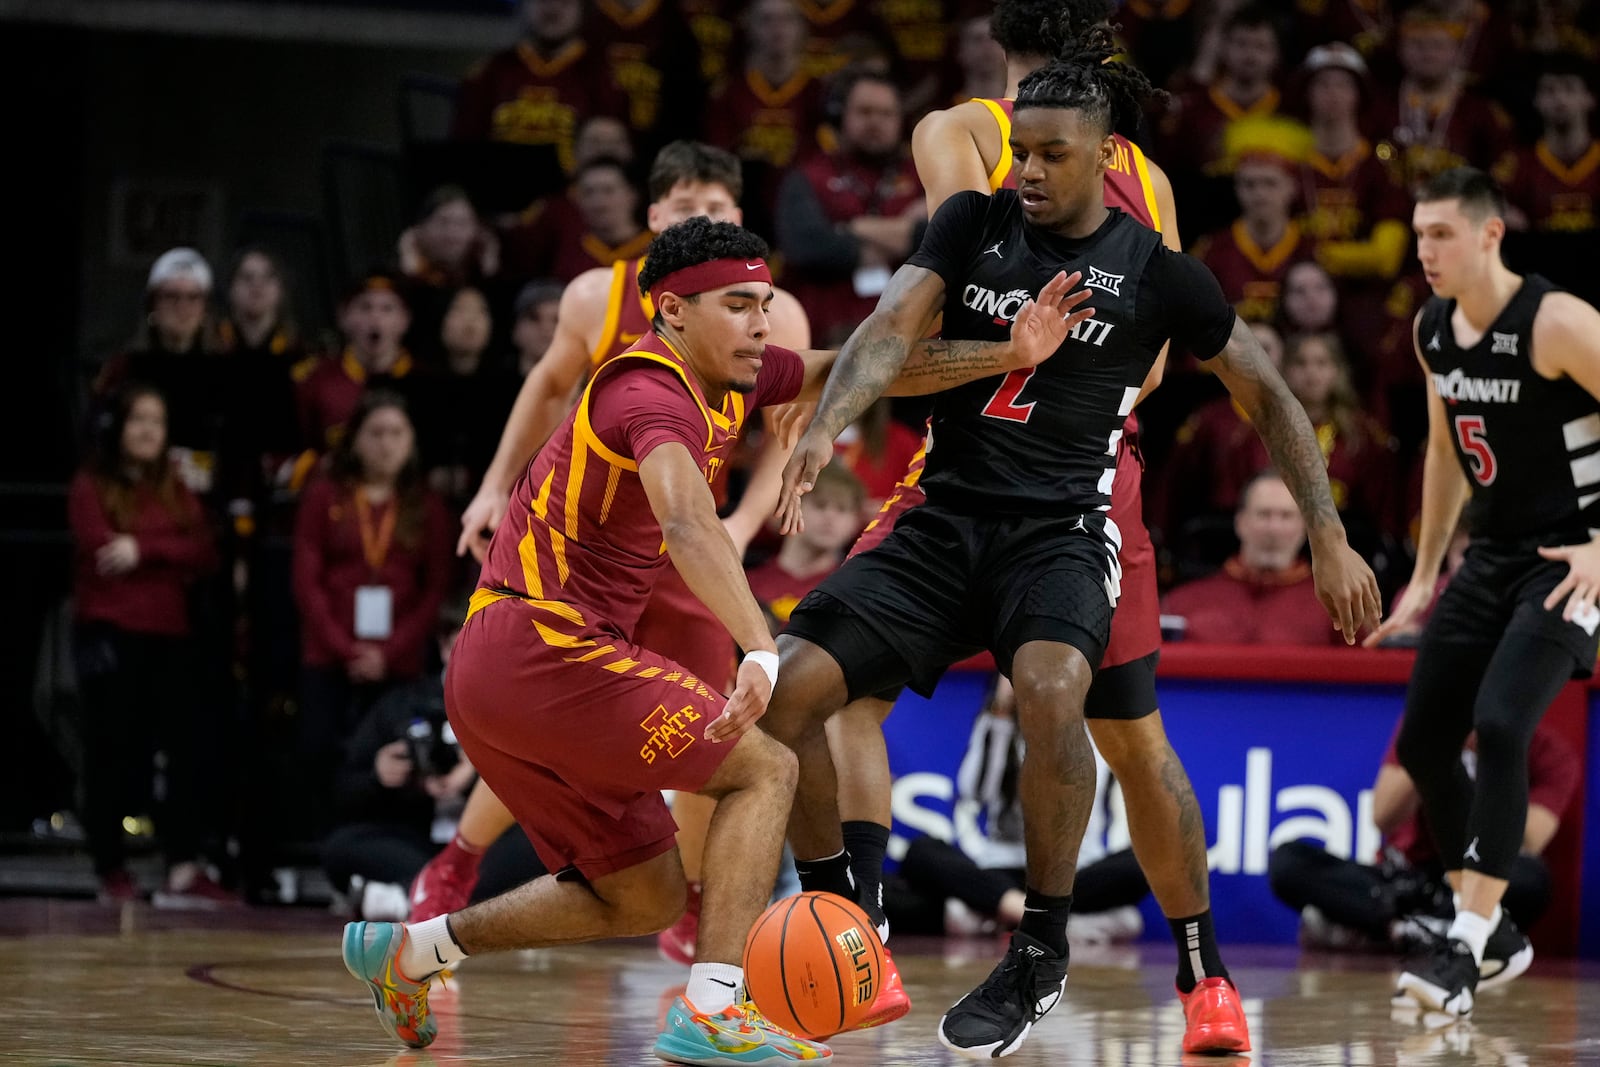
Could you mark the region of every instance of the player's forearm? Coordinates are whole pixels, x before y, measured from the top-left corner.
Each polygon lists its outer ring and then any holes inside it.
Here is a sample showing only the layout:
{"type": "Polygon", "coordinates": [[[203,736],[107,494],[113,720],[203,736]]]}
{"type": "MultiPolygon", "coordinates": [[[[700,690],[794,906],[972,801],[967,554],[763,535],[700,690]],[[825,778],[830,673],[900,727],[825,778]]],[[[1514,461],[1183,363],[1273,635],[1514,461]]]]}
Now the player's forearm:
{"type": "Polygon", "coordinates": [[[898,375],[885,391],[886,395],[897,396],[925,395],[939,392],[976,380],[1010,372],[1024,365],[1010,342],[992,342],[930,338],[918,341],[913,345],[898,375]]]}
{"type": "Polygon", "coordinates": [[[663,523],[663,536],[671,561],[692,592],[718,619],[741,649],[776,651],[776,646],[761,610],[750,591],[737,550],[720,520],[708,509],[707,514],[663,523]]]}
{"type": "Polygon", "coordinates": [[[830,439],[835,438],[885,392],[899,375],[908,358],[912,346],[911,341],[885,313],[875,311],[851,336],[840,351],[822,391],[818,410],[811,423],[811,430],[826,433],[830,439]]]}
{"type": "Polygon", "coordinates": [[[1315,432],[1303,408],[1279,377],[1265,380],[1257,403],[1247,411],[1276,468],[1295,498],[1314,548],[1325,540],[1344,541],[1345,533],[1331,494],[1323,453],[1315,432]]]}
{"type": "Polygon", "coordinates": [[[1412,579],[1413,583],[1420,581],[1430,584],[1438,578],[1452,536],[1470,493],[1470,489],[1454,455],[1444,449],[1430,445],[1425,452],[1420,522],[1416,542],[1416,556],[1412,579]]]}

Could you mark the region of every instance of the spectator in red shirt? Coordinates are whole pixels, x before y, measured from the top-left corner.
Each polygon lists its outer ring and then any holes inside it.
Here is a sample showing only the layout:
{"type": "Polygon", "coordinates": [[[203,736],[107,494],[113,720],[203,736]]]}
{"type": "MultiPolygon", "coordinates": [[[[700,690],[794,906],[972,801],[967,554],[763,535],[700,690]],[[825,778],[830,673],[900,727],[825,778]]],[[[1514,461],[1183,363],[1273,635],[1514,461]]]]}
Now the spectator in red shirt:
{"type": "Polygon", "coordinates": [[[398,242],[398,254],[402,271],[418,285],[436,289],[453,289],[465,284],[477,283],[497,273],[499,257],[498,239],[481,220],[466,190],[457,185],[444,185],[435,189],[425,197],[419,209],[416,222],[402,233],[398,242]]]}
{"type": "Polygon", "coordinates": [[[1272,321],[1277,313],[1283,279],[1291,265],[1314,254],[1313,241],[1293,216],[1299,163],[1310,143],[1304,130],[1288,120],[1256,119],[1239,121],[1228,128],[1229,156],[1234,162],[1234,188],[1242,212],[1231,226],[1200,239],[1190,251],[1215,273],[1226,297],[1245,321],[1272,321]]]}
{"type": "MultiPolygon", "coordinates": [[[[1361,406],[1351,381],[1347,360],[1338,337],[1330,332],[1294,335],[1287,343],[1282,371],[1285,382],[1308,413],[1323,452],[1334,501],[1358,551],[1372,551],[1380,535],[1398,535],[1398,452],[1392,437],[1361,406]]],[[[1270,464],[1270,457],[1254,432],[1237,436],[1234,449],[1224,457],[1218,475],[1225,500],[1227,484],[1242,487],[1270,464]]]]}
{"type": "Polygon", "coordinates": [[[889,78],[870,70],[858,69],[841,74],[829,93],[838,115],[839,145],[837,150],[815,157],[789,173],[781,187],[777,229],[794,294],[808,311],[814,335],[826,345],[841,341],[872,312],[891,275],[909,255],[927,217],[923,189],[906,148],[900,94],[889,78]]]}
{"type": "Polygon", "coordinates": [[[1414,188],[1445,169],[1465,164],[1488,170],[1500,167],[1511,150],[1511,122],[1502,107],[1467,87],[1467,75],[1461,65],[1462,44],[1469,27],[1442,17],[1420,4],[1401,18],[1398,55],[1403,73],[1398,85],[1386,91],[1374,105],[1373,126],[1379,137],[1391,143],[1397,151],[1408,188],[1414,188]]]}
{"type": "Polygon", "coordinates": [[[1244,489],[1235,522],[1240,551],[1217,574],[1178,586],[1163,599],[1162,613],[1184,619],[1184,640],[1191,642],[1238,644],[1318,646],[1344,644],[1315,595],[1310,566],[1300,558],[1306,538],[1305,527],[1291,492],[1276,471],[1263,471],[1244,489]]]}
{"type": "Polygon", "coordinates": [[[862,483],[837,459],[819,471],[813,491],[801,499],[804,527],[800,533],[784,538],[776,557],[746,572],[751,591],[767,616],[775,636],[785,627],[795,606],[825,577],[837,568],[862,527],[861,511],[864,497],[862,483]]]}
{"type": "Polygon", "coordinates": [[[742,66],[728,71],[722,84],[714,91],[705,126],[706,142],[731,151],[747,164],[760,164],[767,172],[752,174],[752,201],[770,208],[781,172],[817,148],[817,129],[822,120],[822,83],[804,66],[808,27],[794,0],[755,0],[743,14],[740,48],[733,54],[745,56],[742,66]]]}
{"type": "Polygon", "coordinates": [[[338,759],[340,745],[371,703],[392,685],[422,673],[429,638],[450,578],[449,518],[439,498],[422,484],[413,428],[404,400],[397,394],[377,389],[364,395],[330,459],[328,476],[309,485],[301,500],[294,533],[293,592],[302,619],[302,686],[300,754],[311,777],[308,797],[324,797],[338,759]]]}
{"type": "Polygon", "coordinates": [[[84,710],[84,825],[103,902],[117,904],[135,900],[140,891],[126,867],[122,819],[143,812],[152,801],[153,759],[158,748],[166,754],[165,789],[155,812],[157,831],[169,868],[160,902],[203,907],[229,899],[197,863],[215,806],[201,797],[200,760],[207,755],[205,719],[220,709],[200,709],[187,597],[192,581],[215,566],[214,544],[199,502],[182,483],[167,458],[166,406],[159,391],[133,384],[116,399],[95,456],[73,479],[67,503],[75,550],[76,656],[84,710]]]}
{"type": "Polygon", "coordinates": [[[1600,224],[1600,143],[1595,140],[1590,123],[1597,103],[1590,81],[1591,64],[1570,56],[1543,57],[1532,101],[1542,123],[1541,136],[1533,147],[1518,150],[1514,163],[1502,174],[1508,199],[1515,209],[1509,222],[1518,228],[1591,235],[1600,224]]]}
{"type": "Polygon", "coordinates": [[[639,192],[626,166],[616,159],[600,158],[584,163],[574,175],[573,195],[577,210],[577,224],[559,235],[548,272],[564,283],[591,269],[610,266],[619,260],[635,258],[643,254],[653,236],[639,221],[639,192]]]}
{"type": "Polygon", "coordinates": [[[405,393],[403,383],[412,376],[417,366],[402,342],[411,324],[411,313],[398,276],[381,272],[370,275],[351,286],[340,309],[340,325],[346,344],[337,356],[308,358],[293,369],[303,439],[314,452],[328,452],[339,442],[368,385],[380,383],[405,393]]]}
{"type": "MultiPolygon", "coordinates": [[[[1454,912],[1438,853],[1421,811],[1419,795],[1409,774],[1400,766],[1391,740],[1372,790],[1372,819],[1387,840],[1379,863],[1371,865],[1331,854],[1323,846],[1301,839],[1275,847],[1268,865],[1273,894],[1301,914],[1301,943],[1324,948],[1377,948],[1405,950],[1446,931],[1454,912]]],[[[1559,829],[1561,819],[1578,793],[1580,766],[1577,754],[1545,723],[1535,729],[1529,752],[1529,804],[1521,851],[1511,871],[1503,906],[1522,924],[1535,924],[1550,903],[1551,877],[1541,855],[1559,829]]],[[[1476,762],[1475,735],[1470,735],[1461,757],[1467,776],[1473,777],[1476,762]]]]}
{"type": "Polygon", "coordinates": [[[1158,156],[1175,186],[1185,194],[1178,201],[1179,215],[1193,231],[1206,233],[1228,218],[1227,173],[1231,162],[1224,136],[1227,126],[1241,119],[1271,117],[1279,111],[1283,97],[1274,83],[1281,57],[1282,46],[1276,13],[1264,3],[1240,5],[1223,23],[1218,41],[1216,74],[1199,79],[1204,83],[1174,97],[1160,125],[1161,142],[1158,156]]]}
{"type": "Polygon", "coordinates": [[[590,48],[583,37],[584,3],[580,0],[522,0],[522,18],[525,38],[512,48],[493,55],[462,80],[451,135],[460,141],[490,141],[551,147],[561,167],[570,172],[573,165],[573,137],[583,117],[594,114],[621,116],[628,113],[628,97],[614,82],[603,51],[590,48]]]}

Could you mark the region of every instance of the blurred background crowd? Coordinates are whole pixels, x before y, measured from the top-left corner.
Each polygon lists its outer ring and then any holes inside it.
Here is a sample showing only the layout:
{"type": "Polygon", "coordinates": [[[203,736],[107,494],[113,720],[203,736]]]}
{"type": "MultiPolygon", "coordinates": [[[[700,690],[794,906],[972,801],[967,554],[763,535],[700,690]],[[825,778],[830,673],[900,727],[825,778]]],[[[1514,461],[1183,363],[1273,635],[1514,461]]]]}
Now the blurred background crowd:
{"type": "MultiPolygon", "coordinates": [[[[159,823],[163,898],[177,906],[295,896],[293,872],[339,824],[392,820],[422,837],[472,781],[454,757],[435,681],[477,566],[456,556],[457,519],[489,462],[516,391],[554,339],[564,287],[583,272],[640,256],[649,244],[650,162],[671,141],[697,139],[738,156],[744,223],[772,243],[779,283],[801,301],[817,347],[841,344],[918,241],[927,218],[908,144],[927,111],[1005,92],[1007,72],[981,0],[529,0],[450,5],[504,47],[474,56],[458,41],[383,50],[353,31],[342,44],[296,44],[268,1],[221,4],[265,26],[169,35],[159,27],[11,23],[0,52],[30,103],[17,131],[16,265],[40,295],[15,304],[14,421],[5,451],[5,727],[22,756],[0,790],[0,830],[86,843],[102,895],[124,900],[139,892],[124,859],[159,823]],[[390,142],[348,136],[378,109],[390,142]]],[[[1211,267],[1315,423],[1350,536],[1391,595],[1409,572],[1426,416],[1410,322],[1428,293],[1411,250],[1409,189],[1438,170],[1465,162],[1496,174],[1513,204],[1507,258],[1593,300],[1600,148],[1592,132],[1600,8],[1578,0],[1125,0],[1112,16],[1127,57],[1170,94],[1131,135],[1173,180],[1182,244],[1211,267]]],[[[1141,408],[1146,516],[1161,555],[1169,637],[1220,642],[1333,642],[1311,592],[1299,517],[1252,429],[1191,353],[1174,351],[1161,389],[1141,408]]],[[[919,443],[926,404],[883,401],[840,439],[838,468],[811,503],[821,513],[803,543],[757,534],[746,563],[777,624],[887,498],[919,443]]],[[[366,4],[415,21],[427,4],[366,4]]]]}

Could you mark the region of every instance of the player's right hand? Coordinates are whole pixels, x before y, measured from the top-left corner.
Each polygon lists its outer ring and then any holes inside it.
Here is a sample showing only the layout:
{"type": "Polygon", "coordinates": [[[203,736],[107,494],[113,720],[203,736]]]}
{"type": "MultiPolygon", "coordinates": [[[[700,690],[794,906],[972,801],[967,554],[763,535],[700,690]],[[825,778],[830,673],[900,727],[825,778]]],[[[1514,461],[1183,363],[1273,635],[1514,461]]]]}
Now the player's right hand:
{"type": "Polygon", "coordinates": [[[716,743],[738,740],[765,712],[773,690],[765,670],[757,663],[747,660],[740,663],[733,693],[729,698],[723,713],[706,728],[704,735],[706,741],[716,743]]]}
{"type": "Polygon", "coordinates": [[[1022,367],[1034,367],[1042,363],[1059,349],[1072,329],[1096,313],[1092,307],[1080,307],[1092,294],[1088,288],[1072,291],[1082,278],[1082,272],[1067,273],[1061,270],[1041,290],[1037,298],[1026,301],[1013,320],[1010,336],[1011,347],[1022,367]]]}
{"type": "Polygon", "coordinates": [[[463,556],[470,552],[475,560],[483,562],[493,533],[505,515],[509,500],[508,494],[501,494],[486,488],[481,488],[463,512],[461,519],[461,532],[456,548],[457,557],[463,556]]]}
{"type": "Polygon", "coordinates": [[[1361,629],[1378,629],[1381,616],[1381,603],[1375,577],[1370,567],[1362,557],[1341,540],[1335,548],[1312,552],[1313,583],[1318,597],[1348,645],[1353,645],[1361,629]]]}
{"type": "Polygon", "coordinates": [[[832,440],[814,429],[808,429],[796,446],[783,471],[783,481],[777,513],[780,533],[784,535],[801,532],[804,527],[800,504],[801,497],[812,490],[818,472],[832,460],[834,453],[832,440]]]}
{"type": "Polygon", "coordinates": [[[1424,582],[1414,578],[1394,605],[1388,618],[1363,640],[1363,647],[1371,648],[1398,634],[1408,633],[1415,628],[1417,620],[1426,609],[1431,601],[1436,583],[1432,581],[1424,582]]]}

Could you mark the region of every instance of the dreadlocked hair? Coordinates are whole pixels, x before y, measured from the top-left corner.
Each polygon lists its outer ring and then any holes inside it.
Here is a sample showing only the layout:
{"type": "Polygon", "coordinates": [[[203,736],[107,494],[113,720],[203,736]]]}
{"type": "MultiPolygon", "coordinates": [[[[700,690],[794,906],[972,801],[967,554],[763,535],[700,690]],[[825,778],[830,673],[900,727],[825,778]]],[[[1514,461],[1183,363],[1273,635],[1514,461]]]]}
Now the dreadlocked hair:
{"type": "Polygon", "coordinates": [[[1135,131],[1148,103],[1165,101],[1167,93],[1154,87],[1141,71],[1110,58],[1117,53],[1110,28],[1102,26],[1090,27],[1066,43],[1058,58],[1020,80],[1013,113],[1030,108],[1062,108],[1078,110],[1108,133],[1118,130],[1135,131]]]}
{"type": "Polygon", "coordinates": [[[1112,14],[1113,4],[1105,0],[998,0],[990,21],[991,36],[1009,56],[1056,56],[1062,52],[1067,43],[1078,38],[1092,27],[1104,23],[1112,14]]]}

